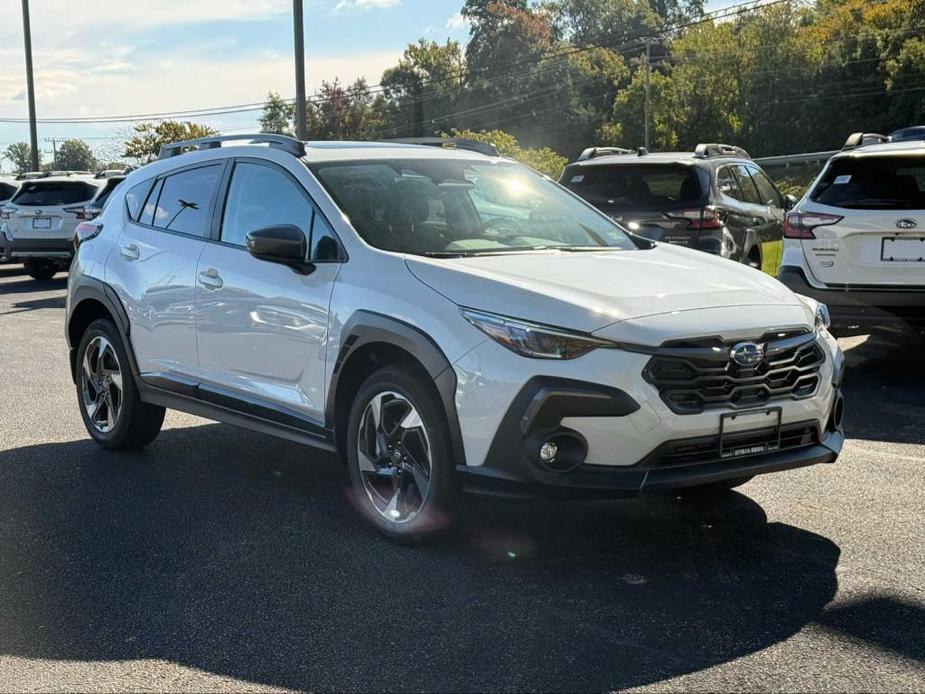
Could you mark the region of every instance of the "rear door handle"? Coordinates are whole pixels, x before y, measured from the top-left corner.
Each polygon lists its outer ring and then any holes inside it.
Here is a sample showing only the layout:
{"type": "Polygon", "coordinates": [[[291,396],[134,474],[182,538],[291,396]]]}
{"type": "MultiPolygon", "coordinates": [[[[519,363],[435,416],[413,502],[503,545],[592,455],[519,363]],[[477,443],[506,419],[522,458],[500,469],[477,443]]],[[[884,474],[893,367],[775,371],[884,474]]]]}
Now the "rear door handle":
{"type": "Polygon", "coordinates": [[[123,258],[128,261],[134,261],[140,259],[140,248],[135,244],[133,243],[126,246],[121,246],[120,253],[123,258]]]}
{"type": "Polygon", "coordinates": [[[210,268],[209,270],[199,272],[199,282],[206,288],[212,290],[216,290],[223,287],[223,281],[216,269],[210,268]]]}

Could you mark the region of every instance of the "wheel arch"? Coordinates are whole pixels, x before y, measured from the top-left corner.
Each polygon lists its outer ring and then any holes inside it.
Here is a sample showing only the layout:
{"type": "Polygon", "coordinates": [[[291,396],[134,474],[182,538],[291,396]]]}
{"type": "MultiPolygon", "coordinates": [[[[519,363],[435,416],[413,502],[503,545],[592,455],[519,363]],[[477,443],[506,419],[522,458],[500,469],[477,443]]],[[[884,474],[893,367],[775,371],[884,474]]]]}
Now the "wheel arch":
{"type": "Polygon", "coordinates": [[[455,405],[456,375],[444,353],[431,337],[418,328],[400,320],[382,314],[361,310],[353,314],[342,330],[342,342],[330,379],[325,415],[327,426],[333,430],[335,445],[342,452],[346,441],[346,424],[353,395],[364,380],[377,369],[392,363],[406,363],[421,371],[434,384],[449,428],[455,464],[465,464],[465,455],[460,427],[455,405]]]}
{"type": "Polygon", "coordinates": [[[129,339],[130,324],[124,308],[116,293],[111,287],[96,279],[85,277],[76,280],[70,292],[69,303],[69,310],[66,322],[66,335],[69,347],[69,357],[72,380],[76,380],[76,353],[82,336],[86,329],[94,320],[105,318],[112,320],[116,326],[128,355],[132,374],[137,375],[138,371],[131,343],[129,339]]]}

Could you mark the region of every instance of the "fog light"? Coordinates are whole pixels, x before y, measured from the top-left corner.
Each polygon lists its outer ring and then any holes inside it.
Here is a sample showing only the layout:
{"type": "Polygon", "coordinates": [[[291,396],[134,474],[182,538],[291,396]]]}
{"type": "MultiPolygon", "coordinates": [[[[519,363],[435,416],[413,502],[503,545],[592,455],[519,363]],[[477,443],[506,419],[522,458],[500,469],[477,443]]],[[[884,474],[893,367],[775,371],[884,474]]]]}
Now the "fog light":
{"type": "Polygon", "coordinates": [[[551,441],[547,441],[541,446],[539,454],[542,462],[546,463],[550,463],[555,460],[558,450],[557,444],[551,441]]]}

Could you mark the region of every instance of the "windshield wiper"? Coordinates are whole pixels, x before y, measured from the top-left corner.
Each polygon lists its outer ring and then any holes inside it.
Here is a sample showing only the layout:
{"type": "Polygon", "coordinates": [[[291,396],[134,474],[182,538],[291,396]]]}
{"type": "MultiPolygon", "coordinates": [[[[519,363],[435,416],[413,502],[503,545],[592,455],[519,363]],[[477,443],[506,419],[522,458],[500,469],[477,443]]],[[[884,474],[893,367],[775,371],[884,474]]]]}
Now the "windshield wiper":
{"type": "Polygon", "coordinates": [[[466,257],[496,254],[513,253],[525,251],[556,250],[562,248],[558,246],[543,245],[533,246],[494,248],[479,249],[452,251],[423,251],[419,253],[426,257],[466,257]]]}

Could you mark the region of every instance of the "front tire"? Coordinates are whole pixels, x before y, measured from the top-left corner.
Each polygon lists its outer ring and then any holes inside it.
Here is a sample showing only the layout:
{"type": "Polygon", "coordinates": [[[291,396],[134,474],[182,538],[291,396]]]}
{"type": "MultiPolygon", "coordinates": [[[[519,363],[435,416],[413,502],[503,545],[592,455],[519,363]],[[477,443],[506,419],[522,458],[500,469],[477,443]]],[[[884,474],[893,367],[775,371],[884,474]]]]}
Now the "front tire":
{"type": "Polygon", "coordinates": [[[112,320],[100,319],[90,324],[81,339],[76,356],[76,381],[78,401],[82,418],[89,435],[103,448],[118,450],[139,449],[151,443],[160,431],[165,413],[165,408],[141,402],[129,365],[128,354],[119,332],[112,320]]]}
{"type": "Polygon", "coordinates": [[[431,539],[445,532],[454,524],[459,493],[448,426],[439,399],[432,383],[410,366],[398,364],[382,368],[370,375],[360,388],[351,406],[347,427],[346,454],[353,495],[360,512],[381,532],[394,540],[404,543],[416,543],[431,539]]]}
{"type": "Polygon", "coordinates": [[[23,265],[25,272],[35,280],[51,280],[58,271],[57,266],[48,261],[27,259],[23,261],[23,265]]]}

